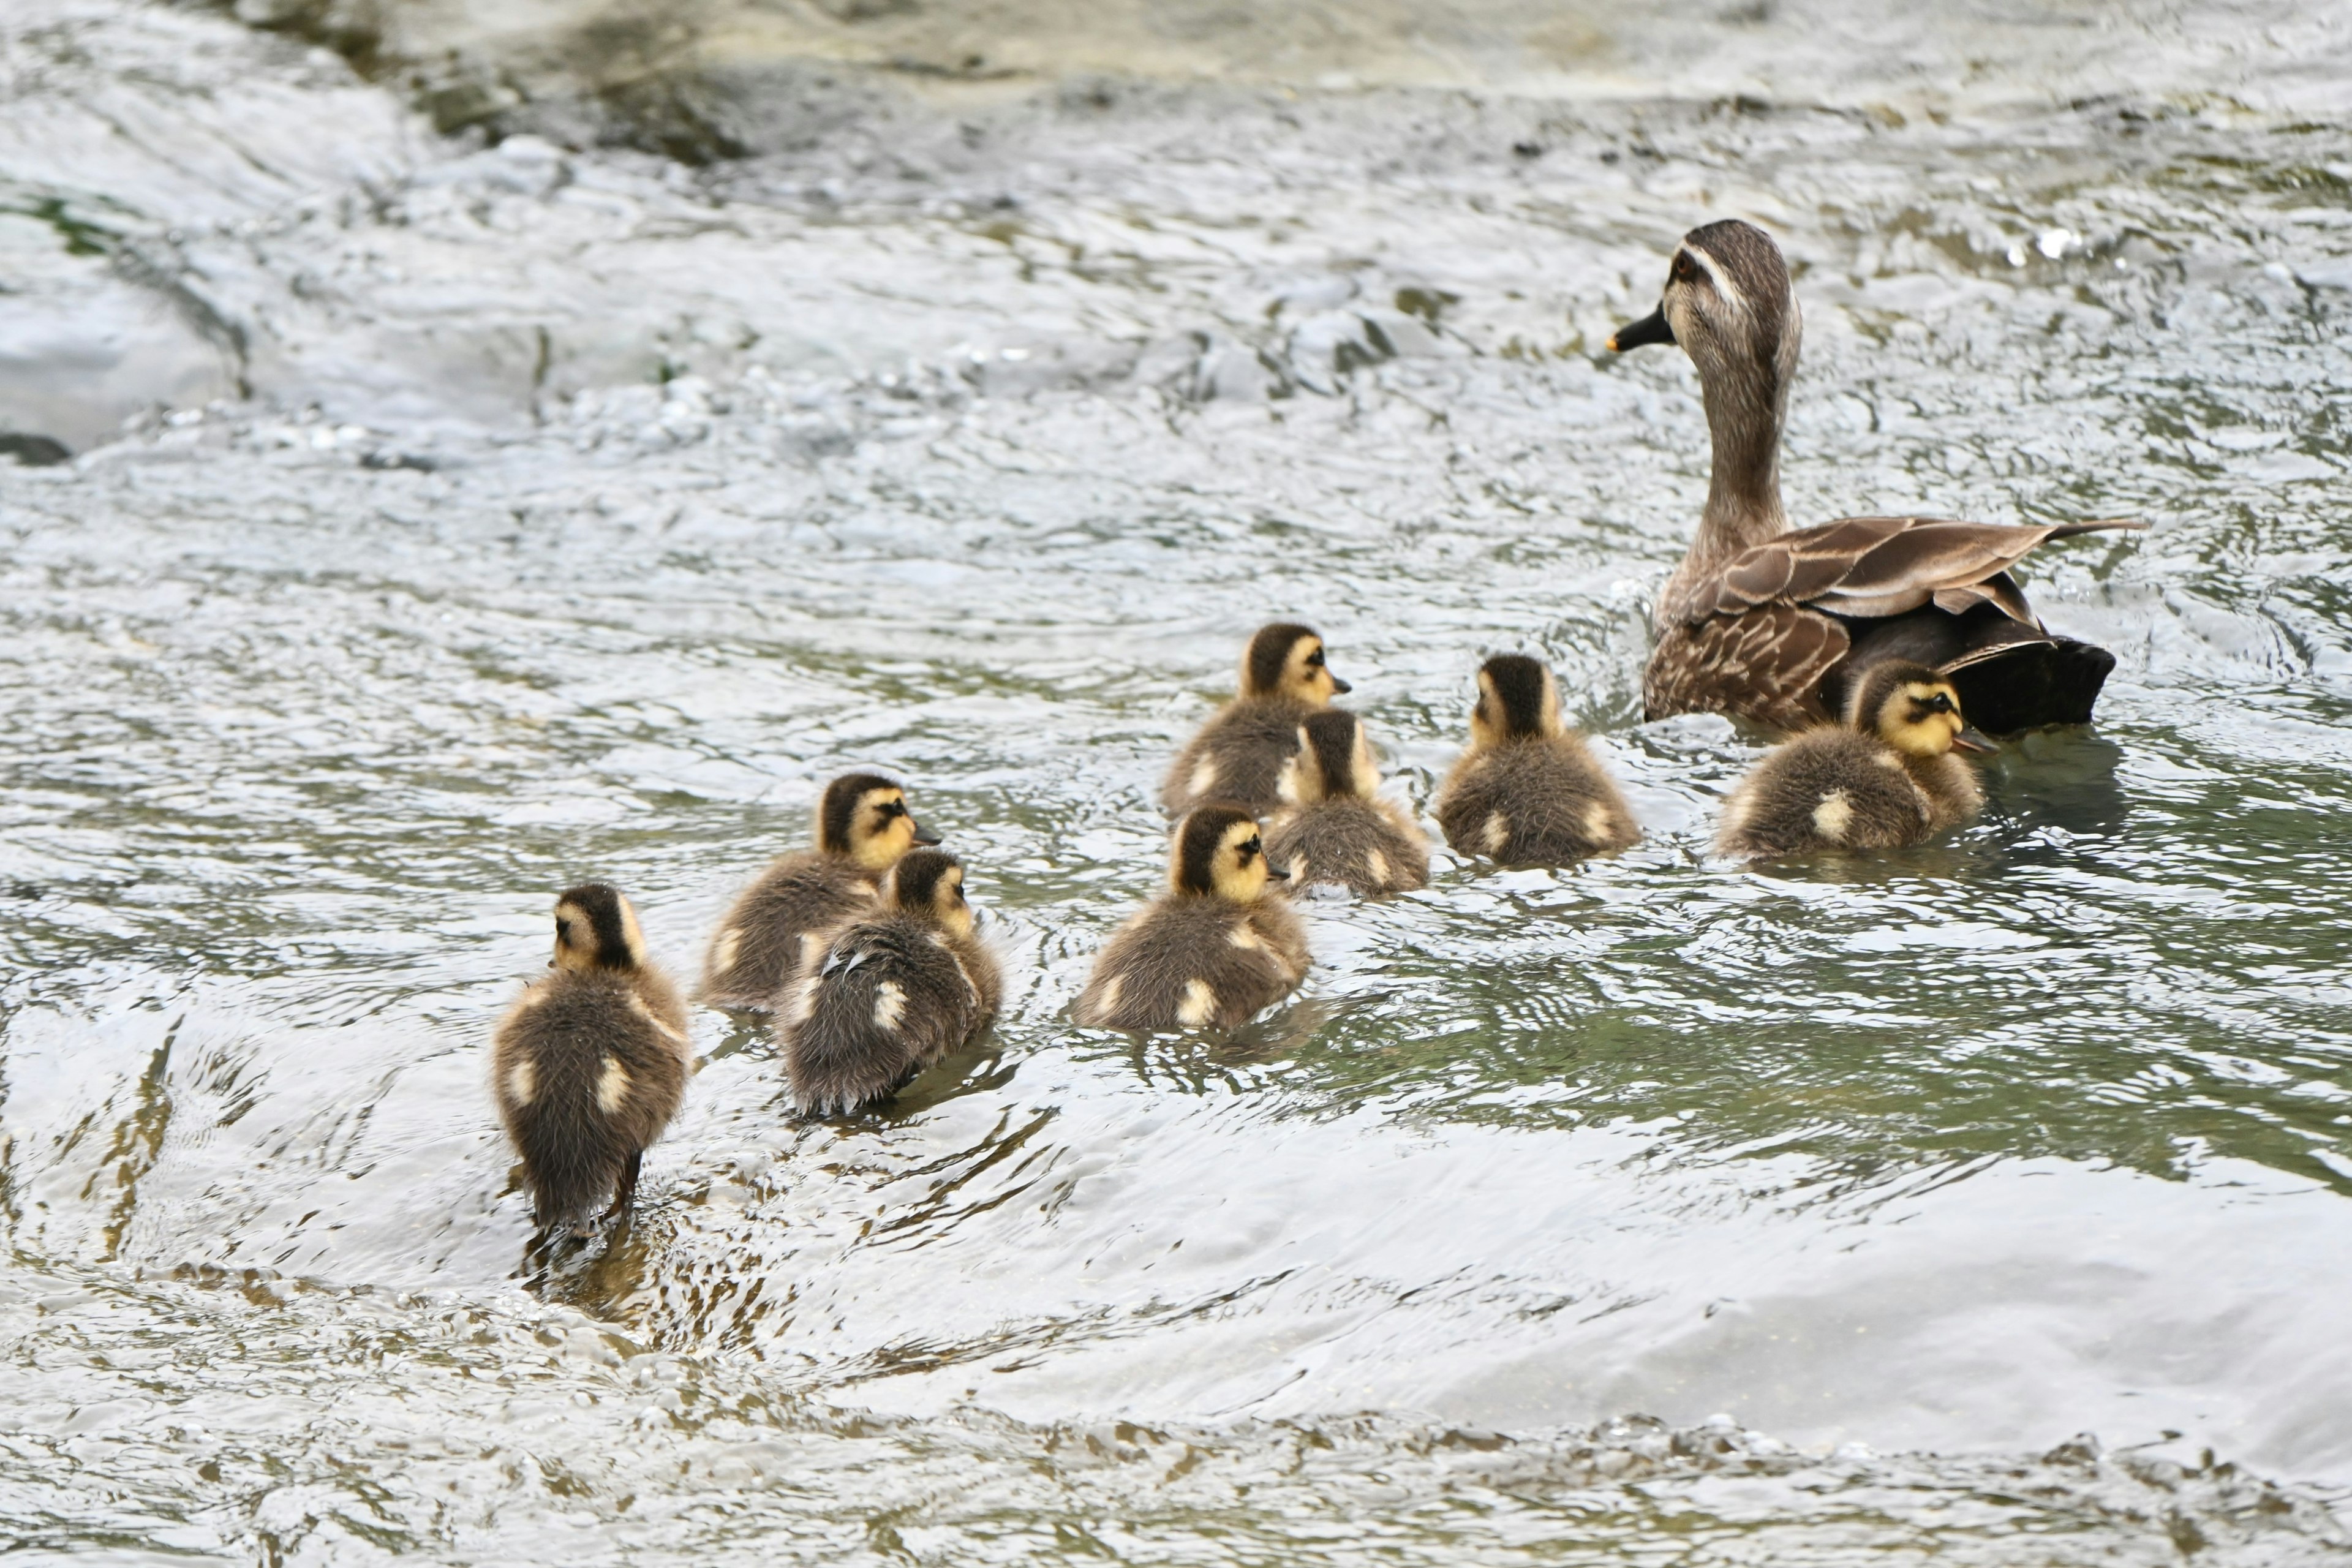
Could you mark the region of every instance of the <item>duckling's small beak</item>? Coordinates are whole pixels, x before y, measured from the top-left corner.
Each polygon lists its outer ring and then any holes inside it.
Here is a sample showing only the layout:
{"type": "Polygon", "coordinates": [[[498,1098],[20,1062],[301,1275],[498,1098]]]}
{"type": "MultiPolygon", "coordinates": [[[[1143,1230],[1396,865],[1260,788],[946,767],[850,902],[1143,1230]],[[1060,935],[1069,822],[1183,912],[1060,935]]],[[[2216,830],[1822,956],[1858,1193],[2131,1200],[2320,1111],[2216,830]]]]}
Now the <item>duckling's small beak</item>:
{"type": "Polygon", "coordinates": [[[913,844],[919,847],[936,847],[942,842],[941,836],[925,829],[919,823],[914,822],[910,817],[909,824],[911,829],[913,844]]]}
{"type": "Polygon", "coordinates": [[[1621,328],[1609,339],[1607,346],[1612,352],[1621,353],[1638,347],[1657,344],[1675,344],[1676,341],[1673,329],[1661,308],[1646,318],[1621,328]]]}
{"type": "Polygon", "coordinates": [[[1991,739],[1971,726],[1960,730],[1953,736],[1953,745],[1957,750],[1981,754],[1991,754],[1998,752],[1998,746],[1991,739]]]}
{"type": "Polygon", "coordinates": [[[1286,881],[1291,879],[1291,873],[1276,866],[1270,859],[1265,862],[1266,873],[1271,879],[1286,881]]]}
{"type": "Polygon", "coordinates": [[[1331,679],[1334,694],[1344,695],[1353,690],[1351,683],[1333,674],[1331,679]]]}

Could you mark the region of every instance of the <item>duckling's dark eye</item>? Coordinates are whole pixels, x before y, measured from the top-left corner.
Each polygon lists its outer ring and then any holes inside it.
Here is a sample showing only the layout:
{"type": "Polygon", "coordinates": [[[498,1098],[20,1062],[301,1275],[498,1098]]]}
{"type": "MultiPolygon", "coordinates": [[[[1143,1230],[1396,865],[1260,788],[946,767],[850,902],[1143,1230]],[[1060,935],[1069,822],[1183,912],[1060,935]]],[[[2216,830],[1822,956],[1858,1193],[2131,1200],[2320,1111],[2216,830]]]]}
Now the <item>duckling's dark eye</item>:
{"type": "Polygon", "coordinates": [[[877,809],[877,815],[884,821],[901,816],[907,815],[907,808],[902,802],[892,801],[881,804],[877,809]]]}
{"type": "Polygon", "coordinates": [[[1327,662],[1325,651],[1318,648],[1310,654],[1306,661],[1309,667],[1324,667],[1327,662]]]}
{"type": "Polygon", "coordinates": [[[1256,836],[1236,846],[1238,858],[1244,865],[1262,849],[1262,839],[1256,836]]]}
{"type": "Polygon", "coordinates": [[[1954,705],[1948,695],[1942,693],[1937,693],[1930,700],[1929,706],[1931,711],[1941,713],[1954,711],[1954,705]]]}

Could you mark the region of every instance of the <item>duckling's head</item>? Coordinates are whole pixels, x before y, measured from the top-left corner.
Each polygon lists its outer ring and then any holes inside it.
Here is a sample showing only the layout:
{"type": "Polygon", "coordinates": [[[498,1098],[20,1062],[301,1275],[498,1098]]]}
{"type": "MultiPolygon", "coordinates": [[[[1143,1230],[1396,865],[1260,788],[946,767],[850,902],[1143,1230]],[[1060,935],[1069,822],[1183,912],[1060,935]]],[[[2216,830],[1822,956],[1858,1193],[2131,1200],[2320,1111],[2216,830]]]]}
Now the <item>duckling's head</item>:
{"type": "Polygon", "coordinates": [[[1286,699],[1318,708],[1326,706],[1333,696],[1349,692],[1351,685],[1329,672],[1323,640],[1312,628],[1297,624],[1273,624],[1261,628],[1251,639],[1241,664],[1240,690],[1244,697],[1286,699]]]}
{"type": "Polygon", "coordinates": [[[1675,251],[1660,307],[1649,317],[1618,330],[1608,344],[1615,353],[1654,343],[1680,344],[1694,362],[1710,395],[1729,395],[1737,412],[1777,415],[1797,368],[1802,322],[1785,261],[1775,241],[1754,225],[1732,218],[1704,226],[1687,233],[1675,251]],[[1746,398],[1762,398],[1765,405],[1750,411],[1735,405],[1746,398]]]}
{"type": "Polygon", "coordinates": [[[955,855],[933,848],[920,848],[908,852],[895,864],[883,882],[879,896],[885,904],[901,912],[937,924],[968,939],[972,933],[973,916],[963,892],[964,870],[955,855]]]}
{"type": "Polygon", "coordinates": [[[1282,798],[1303,805],[1338,797],[1373,798],[1380,785],[1380,772],[1368,731],[1355,714],[1331,708],[1309,716],[1298,728],[1299,749],[1286,763],[1277,788],[1282,798]]]}
{"type": "Polygon", "coordinates": [[[591,883],[574,887],[561,894],[554,910],[555,942],[551,966],[577,971],[606,970],[631,971],[645,963],[646,947],[633,907],[625,896],[609,885],[591,883]]]}
{"type": "Polygon", "coordinates": [[[1171,845],[1170,876],[1171,889],[1177,893],[1221,897],[1239,902],[1252,902],[1263,895],[1268,878],[1287,880],[1287,873],[1271,866],[1265,858],[1259,823],[1245,807],[1228,802],[1213,802],[1197,806],[1178,822],[1171,845]]]}
{"type": "Polygon", "coordinates": [[[1554,738],[1566,731],[1558,689],[1550,671],[1542,662],[1526,655],[1504,654],[1488,658],[1476,676],[1479,694],[1470,719],[1473,747],[1491,746],[1513,739],[1554,738]]]}
{"type": "Polygon", "coordinates": [[[1902,660],[1885,660],[1870,667],[1854,686],[1847,705],[1847,720],[1853,727],[1872,733],[1902,754],[1920,758],[1939,757],[1952,750],[1985,753],[1998,750],[1990,740],[1966,724],[1954,687],[1942,675],[1924,666],[1902,660]]]}
{"type": "Polygon", "coordinates": [[[835,779],[826,788],[817,807],[816,833],[819,847],[825,853],[847,857],[869,870],[885,870],[913,847],[938,845],[939,836],[926,832],[911,816],[902,786],[890,779],[873,773],[853,773],[835,779]]]}

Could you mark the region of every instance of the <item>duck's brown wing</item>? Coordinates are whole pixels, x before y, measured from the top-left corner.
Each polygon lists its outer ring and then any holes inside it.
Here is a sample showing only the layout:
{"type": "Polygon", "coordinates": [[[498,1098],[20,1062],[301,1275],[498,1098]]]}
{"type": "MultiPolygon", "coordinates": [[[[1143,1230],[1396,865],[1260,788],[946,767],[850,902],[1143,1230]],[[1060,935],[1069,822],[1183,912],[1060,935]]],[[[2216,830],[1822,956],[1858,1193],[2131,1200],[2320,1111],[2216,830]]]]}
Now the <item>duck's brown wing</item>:
{"type": "Polygon", "coordinates": [[[1694,624],[1712,616],[1738,616],[1774,602],[1806,605],[1849,618],[1882,618],[1933,605],[1957,615],[1986,602],[2013,619],[2039,629],[2039,622],[2006,572],[2045,541],[2101,530],[2144,527],[2129,519],[2047,525],[2000,524],[1916,517],[1851,518],[1789,533],[1740,552],[1717,572],[1681,585],[1672,602],[1660,605],[1660,622],[1694,624]]]}
{"type": "Polygon", "coordinates": [[[1695,622],[1673,622],[1663,627],[1643,675],[1645,717],[1654,719],[1678,713],[1712,711],[1742,716],[1785,731],[1801,730],[1830,718],[1822,687],[1850,650],[1849,633],[1837,619],[1795,604],[1767,603],[1736,614],[1708,616],[1695,622]]]}
{"type": "Polygon", "coordinates": [[[2049,638],[2008,569],[2048,540],[2103,530],[2145,527],[2128,519],[2047,525],[1995,524],[1917,517],[1851,518],[1786,534],[1736,555],[1719,570],[1678,586],[1659,606],[1659,639],[1644,679],[1645,708],[1652,718],[1685,711],[1722,711],[1788,730],[1831,717],[1823,686],[1851,647],[1844,621],[1876,621],[1932,608],[1958,617],[1987,606],[2033,642],[2049,638]]]}

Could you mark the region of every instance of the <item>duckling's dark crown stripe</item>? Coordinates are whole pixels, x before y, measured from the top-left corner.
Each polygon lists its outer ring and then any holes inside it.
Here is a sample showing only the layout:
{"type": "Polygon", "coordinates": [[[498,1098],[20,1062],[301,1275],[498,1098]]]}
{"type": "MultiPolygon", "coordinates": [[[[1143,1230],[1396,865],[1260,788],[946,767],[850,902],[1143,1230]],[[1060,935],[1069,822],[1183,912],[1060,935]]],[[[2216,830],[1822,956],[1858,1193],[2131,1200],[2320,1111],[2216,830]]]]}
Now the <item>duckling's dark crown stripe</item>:
{"type": "Polygon", "coordinates": [[[1299,624],[1282,623],[1265,626],[1255,635],[1249,646],[1246,662],[1250,694],[1266,694],[1279,688],[1292,648],[1302,639],[1318,636],[1312,628],[1299,624]]]}
{"type": "Polygon", "coordinates": [[[892,898],[898,908],[908,910],[929,910],[935,902],[940,882],[961,863],[954,855],[939,849],[916,848],[901,858],[889,873],[892,898]]]}
{"type": "Polygon", "coordinates": [[[898,790],[902,787],[895,781],[882,775],[860,773],[844,775],[830,783],[823,797],[819,816],[820,847],[838,853],[846,853],[852,847],[851,833],[859,802],[870,792],[880,790],[898,790]]]}
{"type": "Polygon", "coordinates": [[[1254,816],[1244,807],[1234,803],[1211,803],[1197,806],[1181,820],[1178,828],[1178,885],[1187,891],[1204,894],[1215,890],[1214,871],[1217,854],[1226,834],[1238,823],[1255,823],[1254,816]]]}
{"type": "Polygon", "coordinates": [[[1355,752],[1359,721],[1355,714],[1337,709],[1313,714],[1303,725],[1313,759],[1327,795],[1351,794],[1354,784],[1355,752]]]}
{"type": "Polygon", "coordinates": [[[1499,717],[1503,729],[1510,734],[1535,734],[1542,731],[1545,712],[1545,666],[1538,660],[1526,655],[1506,654],[1489,658],[1483,668],[1504,710],[1499,717]]]}
{"type": "Polygon", "coordinates": [[[601,967],[626,968],[635,963],[624,918],[622,894],[606,884],[583,884],[562,892],[558,903],[576,908],[588,921],[594,942],[594,963],[601,967]]]}

